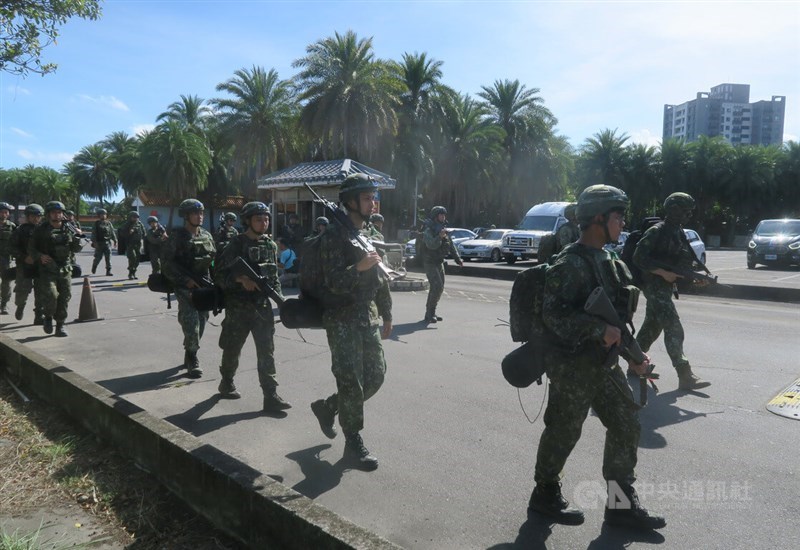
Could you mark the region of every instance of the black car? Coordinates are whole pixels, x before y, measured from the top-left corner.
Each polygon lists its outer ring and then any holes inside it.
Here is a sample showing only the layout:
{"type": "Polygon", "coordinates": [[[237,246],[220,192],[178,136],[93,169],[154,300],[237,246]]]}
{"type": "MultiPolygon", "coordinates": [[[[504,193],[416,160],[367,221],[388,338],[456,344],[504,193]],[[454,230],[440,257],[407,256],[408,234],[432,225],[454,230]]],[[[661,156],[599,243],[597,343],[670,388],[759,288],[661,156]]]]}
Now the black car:
{"type": "Polygon", "coordinates": [[[758,264],[770,266],[777,266],[800,265],[800,219],[771,219],[761,221],[754,231],[748,244],[747,255],[747,267],[752,270],[758,264]]]}

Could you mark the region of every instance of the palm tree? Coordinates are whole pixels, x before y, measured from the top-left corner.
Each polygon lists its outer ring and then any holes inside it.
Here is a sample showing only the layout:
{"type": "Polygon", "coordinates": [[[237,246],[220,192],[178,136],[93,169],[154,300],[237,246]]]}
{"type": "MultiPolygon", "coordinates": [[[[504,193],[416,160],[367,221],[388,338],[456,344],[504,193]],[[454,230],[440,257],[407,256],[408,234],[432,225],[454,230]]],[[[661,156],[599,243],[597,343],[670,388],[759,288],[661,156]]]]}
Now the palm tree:
{"type": "Polygon", "coordinates": [[[688,188],[688,178],[690,158],[689,151],[686,143],[681,139],[668,139],[662,143],[660,148],[661,162],[660,187],[661,195],[660,202],[667,196],[674,192],[685,192],[688,188]]]}
{"type": "Polygon", "coordinates": [[[128,196],[134,196],[145,183],[139,160],[138,146],[139,142],[136,137],[132,137],[123,131],[117,131],[109,135],[100,143],[108,150],[110,157],[110,161],[117,176],[121,187],[128,196]]]}
{"type": "Polygon", "coordinates": [[[739,218],[749,218],[751,224],[761,218],[761,213],[769,207],[774,199],[774,180],[773,176],[776,159],[774,149],[758,146],[744,145],[733,148],[729,170],[725,183],[725,193],[734,206],[739,218]]]}
{"type": "Polygon", "coordinates": [[[212,115],[212,111],[198,95],[182,95],[180,101],[173,102],[168,106],[168,110],[159,114],[156,120],[160,122],[168,120],[177,122],[185,128],[203,134],[207,119],[212,115]]]}
{"type": "MultiPolygon", "coordinates": [[[[162,189],[173,199],[195,196],[206,188],[212,156],[204,138],[185,128],[177,121],[167,120],[144,137],[140,145],[140,155],[143,172],[148,186],[155,189],[162,189]]],[[[172,224],[174,207],[170,209],[169,224],[172,224]]]]}
{"type": "Polygon", "coordinates": [[[288,164],[295,155],[296,133],[293,129],[297,116],[298,108],[293,90],[289,82],[279,78],[277,71],[272,69],[267,73],[263,68],[254,66],[251,70],[241,69],[236,71],[234,77],[216,87],[217,91],[227,92],[233,97],[212,99],[212,103],[218,110],[220,120],[218,145],[222,147],[226,142],[234,146],[232,159],[233,175],[243,181],[245,194],[249,196],[255,196],[255,183],[257,178],[288,164]]]}
{"type": "Polygon", "coordinates": [[[120,185],[115,165],[110,152],[101,142],[84,147],[73,159],[74,166],[70,174],[81,194],[99,200],[102,204],[104,199],[113,196],[118,190],[120,185]]]}
{"type": "Polygon", "coordinates": [[[651,208],[661,200],[659,180],[660,160],[658,148],[644,144],[629,145],[627,159],[628,165],[625,171],[625,183],[623,188],[631,199],[630,216],[630,223],[632,228],[639,223],[640,219],[648,215],[651,208]]]}
{"type": "Polygon", "coordinates": [[[775,167],[775,175],[777,191],[780,198],[778,202],[784,205],[794,205],[789,207],[789,210],[777,215],[800,217],[800,143],[793,141],[788,141],[783,147],[775,167]]]}
{"type": "Polygon", "coordinates": [[[397,123],[396,109],[400,92],[398,81],[392,77],[390,63],[375,59],[372,46],[372,38],[360,39],[351,30],[342,35],[337,32],[334,36],[316,42],[306,48],[306,56],[295,61],[292,67],[301,68],[300,73],[295,77],[300,101],[304,103],[300,116],[300,123],[312,138],[320,141],[324,155],[341,156],[367,161],[379,151],[381,137],[394,134],[397,123]]]}
{"type": "Polygon", "coordinates": [[[616,135],[617,130],[606,129],[585,140],[581,150],[581,162],[584,176],[587,180],[585,186],[600,183],[617,187],[623,187],[625,182],[625,172],[628,154],[625,144],[629,138],[626,134],[616,135]]]}
{"type": "Polygon", "coordinates": [[[697,141],[692,142],[687,145],[689,159],[688,160],[686,186],[685,191],[692,195],[697,204],[696,229],[705,236],[705,227],[706,213],[710,211],[716,196],[724,196],[724,190],[720,187],[725,178],[733,147],[720,136],[712,138],[701,134],[697,141]]]}

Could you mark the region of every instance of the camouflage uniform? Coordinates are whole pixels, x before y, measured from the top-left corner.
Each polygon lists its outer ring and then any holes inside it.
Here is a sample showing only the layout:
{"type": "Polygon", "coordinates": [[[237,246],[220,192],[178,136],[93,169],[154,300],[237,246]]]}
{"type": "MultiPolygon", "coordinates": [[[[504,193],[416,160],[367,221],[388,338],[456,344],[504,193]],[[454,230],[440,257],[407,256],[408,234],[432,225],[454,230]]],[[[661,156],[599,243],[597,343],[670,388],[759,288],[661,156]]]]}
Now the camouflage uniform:
{"type": "Polygon", "coordinates": [[[173,283],[178,301],[178,319],[184,335],[183,346],[188,353],[196,353],[204,331],[205,324],[209,316],[208,312],[201,312],[194,308],[191,301],[191,292],[186,285],[190,279],[189,274],[198,279],[209,276],[209,270],[215,254],[215,246],[211,234],[199,226],[197,235],[193,235],[183,227],[176,227],[171,231],[162,251],[163,273],[173,283]]]}
{"type": "Polygon", "coordinates": [[[391,322],[391,311],[392,301],[387,281],[381,278],[377,268],[358,273],[354,265],[364,256],[364,252],[352,245],[346,231],[338,225],[330,225],[321,238],[321,259],[324,274],[326,297],[323,301],[329,303],[323,314],[323,322],[331,352],[333,373],[336,379],[338,392],[325,399],[325,405],[335,414],[338,410],[340,426],[345,434],[356,434],[363,429],[364,419],[363,403],[374,395],[383,384],[386,366],[381,340],[379,317],[385,322],[391,322]]]}
{"type": "Polygon", "coordinates": [[[16,227],[14,223],[9,220],[5,220],[0,225],[0,310],[5,311],[11,296],[11,277],[6,274],[11,267],[12,251],[12,235],[16,227]]]}
{"type": "Polygon", "coordinates": [[[111,274],[111,263],[110,259],[111,251],[110,242],[117,243],[117,237],[112,223],[107,220],[97,220],[94,225],[92,236],[92,244],[95,250],[91,273],[95,273],[98,266],[102,258],[105,258],[106,272],[107,276],[111,274]]]}
{"type": "Polygon", "coordinates": [[[68,312],[68,304],[71,297],[71,285],[72,265],[74,261],[74,253],[82,249],[81,239],[70,231],[64,223],[60,228],[55,228],[50,223],[46,222],[36,227],[28,244],[28,253],[33,259],[38,268],[38,276],[35,282],[36,288],[40,295],[42,311],[45,319],[51,318],[55,320],[58,325],[62,325],[66,319],[68,312]],[[49,255],[53,260],[46,264],[41,264],[41,255],[49,255]]]}
{"type": "Polygon", "coordinates": [[[120,227],[119,232],[120,238],[125,238],[125,251],[128,262],[128,270],[129,278],[135,278],[137,269],[140,262],[140,258],[142,245],[146,232],[144,225],[137,218],[136,221],[130,221],[120,227]]]}
{"type": "Polygon", "coordinates": [[[159,224],[155,230],[148,228],[146,234],[146,240],[152,269],[152,273],[157,274],[161,272],[161,257],[163,245],[165,241],[161,239],[165,232],[164,227],[159,224]]]}
{"type": "Polygon", "coordinates": [[[228,242],[230,242],[235,236],[239,235],[239,231],[233,226],[228,226],[227,222],[223,224],[217,231],[214,236],[215,244],[218,250],[222,250],[228,242]]]}
{"type": "Polygon", "coordinates": [[[421,239],[418,239],[420,247],[424,247],[422,256],[425,271],[429,284],[429,290],[426,305],[426,319],[435,318],[437,305],[444,291],[445,277],[444,260],[450,253],[457,263],[461,263],[460,255],[449,236],[443,239],[439,236],[439,232],[434,232],[435,224],[429,223],[425,228],[421,239]]]}
{"type": "Polygon", "coordinates": [[[277,385],[274,355],[274,340],[275,326],[272,306],[267,296],[257,291],[247,291],[230,275],[230,267],[240,256],[281,295],[281,287],[277,275],[276,244],[266,235],[262,235],[255,241],[245,234],[235,235],[226,245],[219,258],[215,273],[215,280],[225,291],[225,315],[219,340],[219,346],[223,351],[220,372],[223,378],[233,379],[238,367],[240,354],[248,335],[252,333],[256,349],[258,378],[265,395],[272,393],[277,385]]]}
{"type": "Polygon", "coordinates": [[[15,303],[17,310],[16,318],[21,319],[29,294],[34,290],[34,323],[39,324],[42,318],[42,310],[40,292],[33,286],[38,273],[38,268],[36,264],[24,262],[28,256],[28,246],[35,228],[35,224],[26,222],[17,227],[12,235],[11,242],[12,252],[16,260],[15,303]]]}
{"type": "Polygon", "coordinates": [[[568,245],[577,241],[580,236],[580,230],[576,222],[569,222],[560,227],[555,234],[556,246],[556,253],[557,253],[564,249],[568,245]]]}
{"type": "Polygon", "coordinates": [[[694,255],[679,225],[666,221],[648,229],[637,244],[633,257],[634,264],[642,270],[643,292],[647,301],[645,318],[636,337],[636,339],[643,351],[647,352],[663,330],[665,346],[674,368],[678,371],[689,368],[689,362],[683,352],[684,331],[676,308],[673,302],[673,285],[662,278],[649,272],[653,267],[651,261],[656,260],[678,268],[693,269],[694,255]]]}
{"type": "Polygon", "coordinates": [[[614,261],[607,251],[574,244],[560,253],[551,268],[547,270],[542,315],[544,324],[554,333],[553,346],[547,357],[547,374],[551,383],[547,407],[544,417],[545,427],[538,447],[535,477],[537,484],[552,484],[557,482],[568,457],[580,437],[582,426],[591,407],[607,429],[603,465],[603,478],[628,485],[634,483],[640,427],[637,414],[623,394],[632,399],[625,375],[618,365],[611,367],[610,375],[600,368],[608,352],[602,347],[606,324],[603,320],[585,313],[583,307],[590,293],[598,284],[598,274],[602,279],[601,283],[613,303],[617,298],[619,289],[630,282],[627,269],[620,261],[614,261]],[[587,262],[593,265],[588,269],[587,262]]]}

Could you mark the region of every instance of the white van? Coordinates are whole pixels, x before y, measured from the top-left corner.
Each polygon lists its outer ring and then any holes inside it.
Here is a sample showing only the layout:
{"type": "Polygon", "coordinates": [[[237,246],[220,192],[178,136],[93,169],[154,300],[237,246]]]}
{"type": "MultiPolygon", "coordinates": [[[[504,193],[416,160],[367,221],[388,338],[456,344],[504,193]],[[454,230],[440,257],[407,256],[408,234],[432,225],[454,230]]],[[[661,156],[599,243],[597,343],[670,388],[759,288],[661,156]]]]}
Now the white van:
{"type": "Polygon", "coordinates": [[[540,240],[545,234],[552,233],[568,221],[564,215],[565,208],[571,203],[568,202],[546,202],[534,206],[528,211],[516,230],[509,233],[503,237],[501,251],[507,264],[512,264],[519,260],[537,259],[540,240]]]}

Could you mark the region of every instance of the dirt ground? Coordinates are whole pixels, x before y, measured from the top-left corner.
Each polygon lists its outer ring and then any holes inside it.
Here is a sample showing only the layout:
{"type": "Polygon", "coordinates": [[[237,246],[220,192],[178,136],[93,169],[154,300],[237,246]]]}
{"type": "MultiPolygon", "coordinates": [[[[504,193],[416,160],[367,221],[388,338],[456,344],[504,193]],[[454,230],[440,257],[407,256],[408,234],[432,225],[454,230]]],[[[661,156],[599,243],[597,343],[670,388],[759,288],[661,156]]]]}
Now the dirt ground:
{"type": "Polygon", "coordinates": [[[70,421],[62,412],[29,394],[30,402],[26,404],[10,385],[4,371],[0,370],[0,548],[53,549],[83,547],[106,549],[148,549],[237,550],[245,547],[216,530],[203,518],[193,512],[154,479],[78,425],[70,421]]]}

